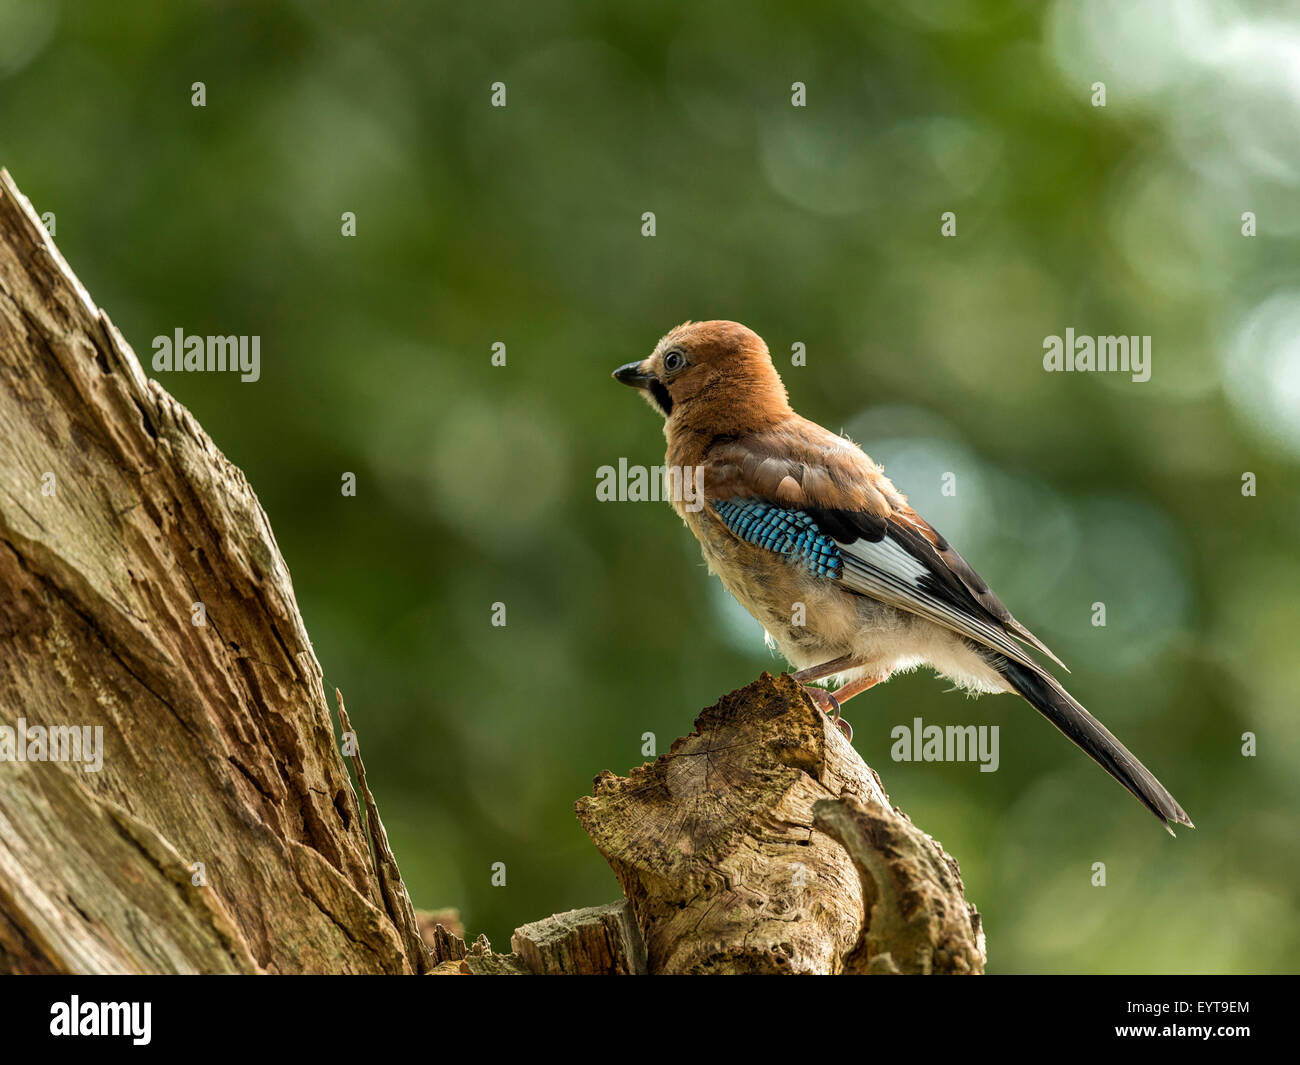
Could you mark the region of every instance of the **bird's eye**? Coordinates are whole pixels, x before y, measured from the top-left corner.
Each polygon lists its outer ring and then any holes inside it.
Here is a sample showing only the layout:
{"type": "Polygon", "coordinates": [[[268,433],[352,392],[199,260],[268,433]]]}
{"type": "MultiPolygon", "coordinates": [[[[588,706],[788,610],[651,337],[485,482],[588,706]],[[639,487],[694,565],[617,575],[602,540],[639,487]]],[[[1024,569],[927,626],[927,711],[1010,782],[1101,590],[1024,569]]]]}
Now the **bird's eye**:
{"type": "Polygon", "coordinates": [[[671,351],[664,356],[663,365],[666,371],[673,372],[682,368],[686,362],[685,358],[679,351],[671,351]]]}

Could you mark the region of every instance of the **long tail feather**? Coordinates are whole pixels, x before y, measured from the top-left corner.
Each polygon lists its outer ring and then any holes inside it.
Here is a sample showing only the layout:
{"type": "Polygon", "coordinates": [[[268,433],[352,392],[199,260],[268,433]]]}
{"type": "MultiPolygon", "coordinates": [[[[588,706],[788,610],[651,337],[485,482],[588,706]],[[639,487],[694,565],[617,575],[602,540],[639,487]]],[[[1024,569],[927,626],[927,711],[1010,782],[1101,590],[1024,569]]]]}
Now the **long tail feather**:
{"type": "Polygon", "coordinates": [[[1194,827],[1184,810],[1169,792],[1145,766],[1099,722],[1051,677],[1042,671],[1024,666],[1000,654],[989,654],[990,662],[1019,694],[1130,792],[1160,820],[1171,834],[1170,822],[1194,827]]]}

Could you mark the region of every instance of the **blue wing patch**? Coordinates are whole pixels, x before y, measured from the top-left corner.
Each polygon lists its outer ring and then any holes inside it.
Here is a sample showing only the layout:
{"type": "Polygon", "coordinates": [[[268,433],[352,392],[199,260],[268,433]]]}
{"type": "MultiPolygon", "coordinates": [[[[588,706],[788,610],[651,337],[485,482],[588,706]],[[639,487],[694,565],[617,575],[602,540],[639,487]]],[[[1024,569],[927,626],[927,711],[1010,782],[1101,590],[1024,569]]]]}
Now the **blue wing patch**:
{"type": "Polygon", "coordinates": [[[791,561],[803,564],[816,576],[831,579],[840,578],[842,562],[837,545],[820,531],[815,521],[803,511],[783,508],[757,500],[739,500],[716,501],[712,504],[718,515],[731,531],[745,541],[785,556],[791,561]]]}

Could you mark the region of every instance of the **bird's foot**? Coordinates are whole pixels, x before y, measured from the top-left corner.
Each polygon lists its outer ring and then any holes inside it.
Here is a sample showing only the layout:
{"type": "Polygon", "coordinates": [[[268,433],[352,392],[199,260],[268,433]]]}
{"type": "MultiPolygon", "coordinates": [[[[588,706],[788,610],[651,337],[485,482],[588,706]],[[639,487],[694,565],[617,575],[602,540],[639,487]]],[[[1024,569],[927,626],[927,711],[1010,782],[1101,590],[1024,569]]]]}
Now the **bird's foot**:
{"type": "Polygon", "coordinates": [[[840,715],[840,703],[834,694],[821,687],[805,684],[804,689],[816,705],[831,718],[836,726],[851,743],[853,736],[852,726],[840,715]]]}

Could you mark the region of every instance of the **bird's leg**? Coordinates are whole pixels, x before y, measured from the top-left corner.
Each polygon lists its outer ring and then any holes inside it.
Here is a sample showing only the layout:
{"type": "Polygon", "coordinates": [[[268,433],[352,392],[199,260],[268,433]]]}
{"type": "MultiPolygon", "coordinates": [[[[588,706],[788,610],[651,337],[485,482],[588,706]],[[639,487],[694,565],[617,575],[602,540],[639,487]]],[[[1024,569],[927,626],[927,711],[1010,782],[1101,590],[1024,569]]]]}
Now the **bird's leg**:
{"type": "Polygon", "coordinates": [[[845,655],[835,659],[791,674],[793,679],[804,684],[813,681],[819,680],[852,667],[854,660],[852,655],[845,655]]]}
{"type": "Polygon", "coordinates": [[[888,678],[889,674],[885,673],[877,675],[864,677],[845,685],[832,693],[832,698],[839,704],[846,702],[851,698],[867,690],[888,678]]]}

